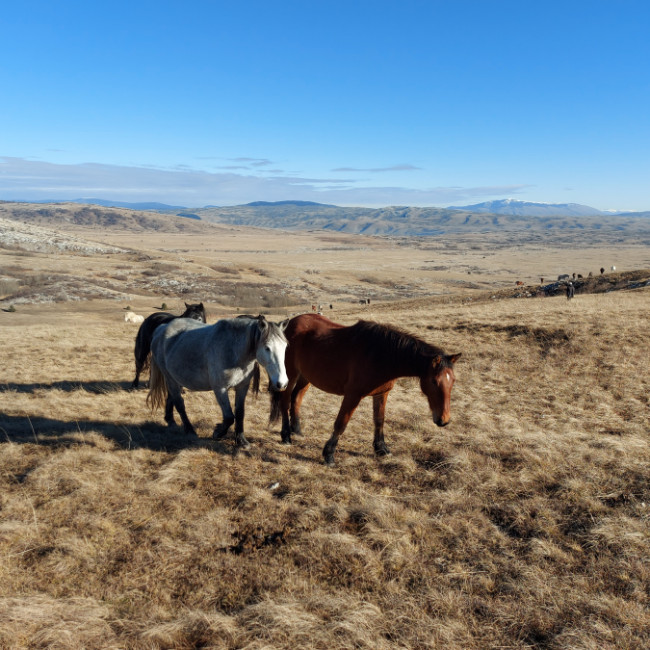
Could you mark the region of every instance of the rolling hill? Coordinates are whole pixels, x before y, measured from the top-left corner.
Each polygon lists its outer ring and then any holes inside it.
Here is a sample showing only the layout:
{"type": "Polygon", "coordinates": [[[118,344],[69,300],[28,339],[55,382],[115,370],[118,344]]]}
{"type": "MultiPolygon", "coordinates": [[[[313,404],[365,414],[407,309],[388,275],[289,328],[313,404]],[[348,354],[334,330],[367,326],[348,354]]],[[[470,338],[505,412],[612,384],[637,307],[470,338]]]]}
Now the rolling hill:
{"type": "Polygon", "coordinates": [[[46,227],[55,224],[131,230],[157,230],[175,232],[200,231],[204,224],[279,229],[293,231],[326,231],[377,236],[404,237],[474,236],[481,235],[502,237],[504,241],[532,241],[543,242],[553,240],[557,243],[579,237],[610,244],[619,243],[626,239],[650,243],[650,220],[647,212],[622,215],[601,214],[534,216],[474,211],[469,209],[393,206],[383,208],[345,207],[300,201],[271,202],[258,202],[236,206],[185,209],[143,210],[72,203],[37,204],[0,202],[0,216],[23,221],[46,227]]]}

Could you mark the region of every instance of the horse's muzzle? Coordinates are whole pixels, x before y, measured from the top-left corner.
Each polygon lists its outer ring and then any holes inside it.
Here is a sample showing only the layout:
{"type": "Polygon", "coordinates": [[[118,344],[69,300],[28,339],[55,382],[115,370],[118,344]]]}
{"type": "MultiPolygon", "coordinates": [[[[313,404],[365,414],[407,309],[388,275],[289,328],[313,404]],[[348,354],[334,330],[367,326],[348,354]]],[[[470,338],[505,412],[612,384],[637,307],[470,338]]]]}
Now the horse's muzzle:
{"type": "Polygon", "coordinates": [[[441,418],[437,419],[434,419],[434,423],[439,427],[443,427],[447,426],[450,422],[450,418],[445,419],[441,418]]]}
{"type": "Polygon", "coordinates": [[[273,390],[280,392],[284,391],[287,387],[288,386],[288,382],[284,382],[278,381],[273,383],[273,387],[272,385],[273,390]]]}

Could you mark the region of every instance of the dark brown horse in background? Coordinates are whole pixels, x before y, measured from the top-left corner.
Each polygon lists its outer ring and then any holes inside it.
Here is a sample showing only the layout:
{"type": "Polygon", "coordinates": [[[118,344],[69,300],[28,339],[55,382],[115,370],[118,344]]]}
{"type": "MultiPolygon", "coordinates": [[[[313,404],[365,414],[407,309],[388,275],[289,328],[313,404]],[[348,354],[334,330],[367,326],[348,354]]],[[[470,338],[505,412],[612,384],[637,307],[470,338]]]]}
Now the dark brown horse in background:
{"type": "Polygon", "coordinates": [[[136,336],[134,352],[135,360],[135,377],[130,388],[134,389],[139,386],[139,378],[142,371],[146,369],[149,365],[151,342],[154,332],[160,325],[168,323],[177,318],[190,318],[201,322],[206,323],[206,314],[203,302],[196,304],[189,304],[185,303],[185,312],[179,316],[166,312],[157,312],[150,315],[144,320],[140,327],[136,336]]]}
{"type": "Polygon", "coordinates": [[[450,395],[455,379],[453,366],[461,354],[447,355],[439,348],[391,326],[365,321],[346,327],[317,314],[302,314],[290,320],[284,333],[289,342],[284,362],[290,383],[284,391],[272,393],[271,404],[271,423],[282,417],[282,443],[291,443],[291,433],[301,433],[300,408],[304,395],[311,384],[326,392],[344,396],[332,433],[323,450],[324,462],[333,466],[335,448],[353,413],[362,399],[367,396],[373,396],[374,436],[374,451],[379,455],[389,454],[383,434],[385,408],[388,395],[397,378],[409,376],[419,377],[421,390],[426,395],[435,425],[446,426],[450,420],[450,395]]]}

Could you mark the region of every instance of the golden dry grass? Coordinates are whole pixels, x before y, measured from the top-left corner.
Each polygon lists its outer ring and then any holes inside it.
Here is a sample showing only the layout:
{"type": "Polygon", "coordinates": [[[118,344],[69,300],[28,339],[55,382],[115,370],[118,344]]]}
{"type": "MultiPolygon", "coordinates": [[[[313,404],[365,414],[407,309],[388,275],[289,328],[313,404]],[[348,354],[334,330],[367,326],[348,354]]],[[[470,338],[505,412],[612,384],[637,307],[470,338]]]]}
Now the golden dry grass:
{"type": "Polygon", "coordinates": [[[248,399],[246,432],[253,448],[236,454],[231,439],[218,444],[209,440],[218,412],[209,394],[187,394],[187,410],[202,440],[186,446],[181,432],[165,430],[161,413],[150,414],[145,405],[146,391],[126,392],[133,375],[132,347],[136,329],[122,322],[119,310],[106,303],[52,307],[24,306],[15,314],[0,314],[3,346],[0,407],[0,645],[9,648],[463,648],[646,648],[650,643],[650,462],[649,289],[578,297],[437,304],[427,301],[374,305],[363,313],[338,309],[336,318],[350,324],[361,315],[403,327],[452,352],[463,352],[452,399],[452,424],[436,430],[415,380],[401,380],[387,402],[386,440],[393,454],[380,460],[372,454],[371,402],[363,401],[338,445],[336,468],[323,466],[320,454],[338,409],[339,398],[310,389],[303,404],[303,435],[290,447],[280,445],[277,426],[268,431],[268,398],[248,399]]]}

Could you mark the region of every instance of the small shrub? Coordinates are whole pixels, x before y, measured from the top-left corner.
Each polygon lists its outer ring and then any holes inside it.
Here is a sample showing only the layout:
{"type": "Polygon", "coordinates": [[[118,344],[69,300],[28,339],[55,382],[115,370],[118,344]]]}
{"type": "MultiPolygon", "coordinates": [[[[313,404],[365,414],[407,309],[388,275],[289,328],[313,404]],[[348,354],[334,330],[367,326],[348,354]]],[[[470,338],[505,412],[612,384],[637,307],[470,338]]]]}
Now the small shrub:
{"type": "Polygon", "coordinates": [[[209,267],[213,270],[220,273],[225,274],[235,275],[239,275],[239,271],[235,268],[227,266],[219,265],[216,265],[209,267]]]}

